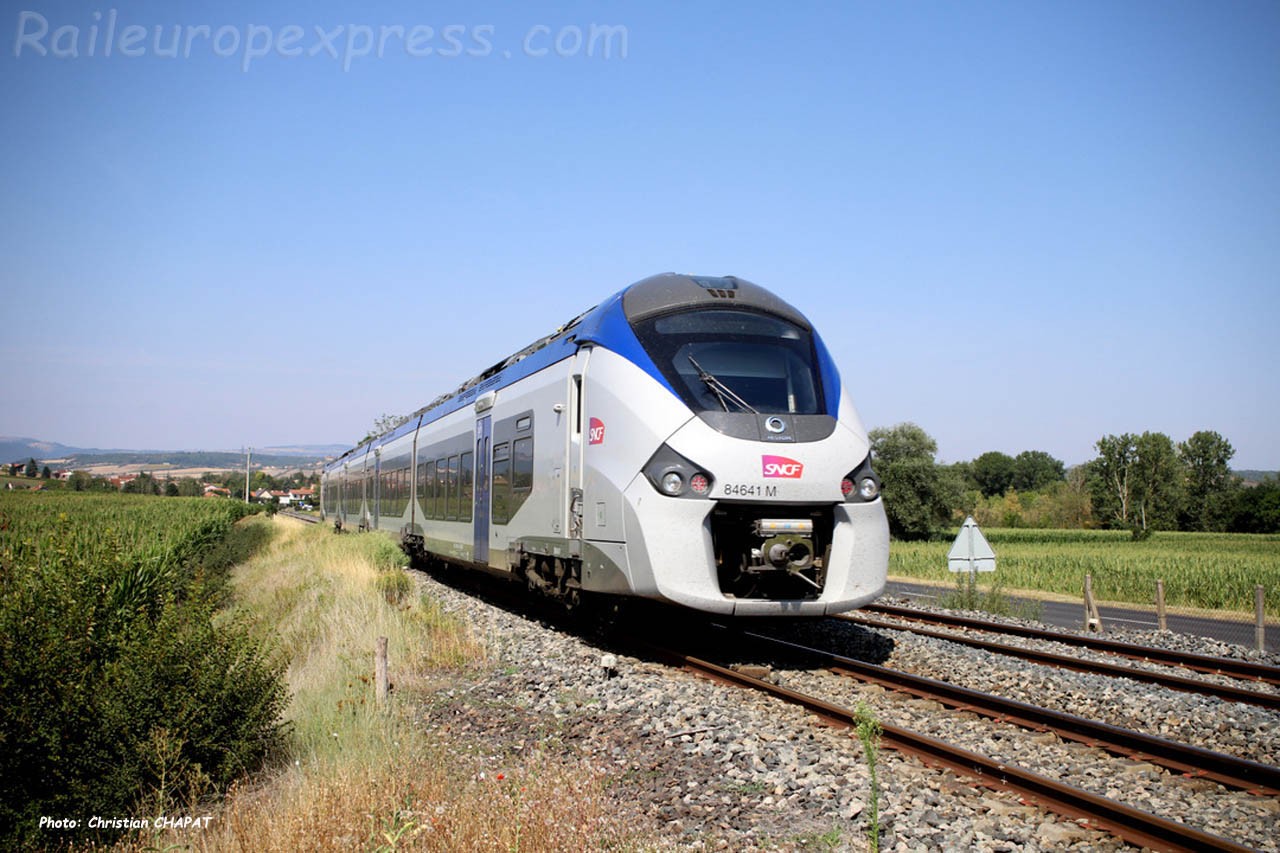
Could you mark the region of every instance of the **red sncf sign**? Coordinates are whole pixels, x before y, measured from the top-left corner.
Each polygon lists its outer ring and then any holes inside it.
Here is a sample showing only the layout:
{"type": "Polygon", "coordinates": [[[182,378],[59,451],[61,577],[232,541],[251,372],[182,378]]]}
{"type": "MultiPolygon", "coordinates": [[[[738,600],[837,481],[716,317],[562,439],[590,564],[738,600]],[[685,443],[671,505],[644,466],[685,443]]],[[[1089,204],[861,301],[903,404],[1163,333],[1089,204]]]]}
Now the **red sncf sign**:
{"type": "Polygon", "coordinates": [[[597,418],[593,417],[589,419],[589,444],[594,445],[603,443],[605,432],[605,426],[603,422],[597,418]]]}
{"type": "Polygon", "coordinates": [[[762,460],[762,475],[767,478],[801,478],[803,471],[803,464],[793,459],[774,455],[763,455],[762,460]]]}

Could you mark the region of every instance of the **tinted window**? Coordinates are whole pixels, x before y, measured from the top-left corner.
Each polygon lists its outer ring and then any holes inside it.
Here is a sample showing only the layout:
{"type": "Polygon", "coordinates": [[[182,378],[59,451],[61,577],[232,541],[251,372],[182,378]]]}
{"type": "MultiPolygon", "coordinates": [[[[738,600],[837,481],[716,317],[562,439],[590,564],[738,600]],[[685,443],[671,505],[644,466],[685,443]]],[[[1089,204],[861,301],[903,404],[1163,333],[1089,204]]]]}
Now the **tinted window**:
{"type": "Polygon", "coordinates": [[[753,411],[769,414],[816,414],[824,411],[811,332],[778,317],[741,310],[698,310],[657,317],[637,324],[637,336],[673,388],[694,411],[753,411]]]}
{"type": "Polygon", "coordinates": [[[528,498],[533,488],[533,438],[522,438],[512,443],[511,499],[508,511],[509,517],[514,515],[528,498]]]}
{"type": "Polygon", "coordinates": [[[419,473],[418,481],[419,502],[425,517],[429,518],[433,517],[434,511],[435,460],[419,463],[418,469],[419,473]]]}
{"type": "Polygon", "coordinates": [[[510,445],[505,442],[494,446],[492,470],[491,495],[491,519],[496,524],[506,524],[510,516],[510,499],[511,477],[510,445]]]}
{"type": "Polygon", "coordinates": [[[474,501],[473,486],[473,453],[467,452],[460,455],[460,495],[459,520],[470,521],[472,517],[472,509],[474,501]]]}

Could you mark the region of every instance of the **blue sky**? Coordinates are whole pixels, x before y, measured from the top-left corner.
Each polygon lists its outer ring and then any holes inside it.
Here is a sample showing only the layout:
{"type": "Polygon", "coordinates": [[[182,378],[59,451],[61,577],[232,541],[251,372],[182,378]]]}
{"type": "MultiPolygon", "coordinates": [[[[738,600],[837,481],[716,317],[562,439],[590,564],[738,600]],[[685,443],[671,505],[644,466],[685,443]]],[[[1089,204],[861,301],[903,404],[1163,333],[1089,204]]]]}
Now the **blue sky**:
{"type": "Polygon", "coordinates": [[[1040,448],[1072,465],[1090,458],[1104,433],[1163,431],[1179,442],[1201,428],[1219,431],[1236,446],[1235,467],[1280,469],[1280,27],[1280,5],[1273,2],[731,3],[275,3],[23,2],[0,12],[0,193],[0,281],[8,320],[0,340],[0,432],[84,446],[213,449],[358,440],[380,413],[406,413],[632,282],[661,271],[738,275],[773,289],[816,321],[869,428],[914,420],[936,438],[944,462],[1040,448]]]}

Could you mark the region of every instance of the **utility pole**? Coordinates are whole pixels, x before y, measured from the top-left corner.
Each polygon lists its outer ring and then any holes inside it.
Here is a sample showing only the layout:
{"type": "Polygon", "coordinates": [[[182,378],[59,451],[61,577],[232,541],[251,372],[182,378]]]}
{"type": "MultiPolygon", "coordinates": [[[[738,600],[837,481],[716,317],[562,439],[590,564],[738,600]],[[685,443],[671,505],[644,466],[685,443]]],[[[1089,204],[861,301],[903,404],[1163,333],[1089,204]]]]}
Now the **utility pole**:
{"type": "Polygon", "coordinates": [[[244,499],[247,504],[249,501],[250,469],[250,463],[252,448],[248,447],[246,455],[245,493],[244,499]]]}

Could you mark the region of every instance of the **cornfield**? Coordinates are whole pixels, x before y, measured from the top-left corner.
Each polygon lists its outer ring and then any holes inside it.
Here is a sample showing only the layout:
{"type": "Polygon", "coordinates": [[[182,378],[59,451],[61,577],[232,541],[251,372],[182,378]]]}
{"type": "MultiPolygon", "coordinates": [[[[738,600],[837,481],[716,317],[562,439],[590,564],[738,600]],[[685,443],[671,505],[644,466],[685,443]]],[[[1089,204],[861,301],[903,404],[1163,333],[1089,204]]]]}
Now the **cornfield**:
{"type": "Polygon", "coordinates": [[[278,719],[287,697],[278,665],[251,632],[231,621],[217,618],[227,567],[217,565],[232,537],[234,521],[253,510],[235,501],[117,495],[0,493],[0,744],[0,848],[16,849],[55,843],[38,833],[41,815],[127,815],[137,808],[155,813],[223,788],[257,765],[283,741],[278,719]]]}
{"type": "Polygon", "coordinates": [[[140,495],[57,493],[0,493],[0,566],[13,567],[41,565],[49,562],[94,564],[123,557],[130,561],[159,566],[179,566],[204,552],[225,535],[231,524],[252,510],[238,501],[191,498],[158,499],[140,495]]]}
{"type": "MultiPolygon", "coordinates": [[[[1085,574],[1092,574],[1094,594],[1101,600],[1147,605],[1153,601],[1156,580],[1164,580],[1168,605],[1253,614],[1256,584],[1264,586],[1267,613],[1280,617],[1280,535],[1162,532],[1136,542],[1128,531],[1017,529],[994,528],[983,531],[997,554],[997,571],[1006,589],[1034,590],[1080,596],[1085,574]]],[[[889,569],[890,576],[951,581],[954,576],[948,571],[946,556],[951,542],[892,542],[889,569]]]]}

